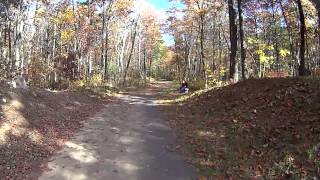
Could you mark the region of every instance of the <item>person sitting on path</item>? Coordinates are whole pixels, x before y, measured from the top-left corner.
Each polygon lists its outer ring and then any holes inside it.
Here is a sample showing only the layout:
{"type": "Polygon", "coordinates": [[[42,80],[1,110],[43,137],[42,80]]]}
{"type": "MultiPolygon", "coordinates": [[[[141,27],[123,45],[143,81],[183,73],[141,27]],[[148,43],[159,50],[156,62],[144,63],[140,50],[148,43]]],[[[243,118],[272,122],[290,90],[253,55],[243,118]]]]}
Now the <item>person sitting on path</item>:
{"type": "Polygon", "coordinates": [[[188,83],[184,80],[183,79],[180,89],[179,87],[179,92],[182,93],[188,93],[189,89],[188,87],[188,83]]]}

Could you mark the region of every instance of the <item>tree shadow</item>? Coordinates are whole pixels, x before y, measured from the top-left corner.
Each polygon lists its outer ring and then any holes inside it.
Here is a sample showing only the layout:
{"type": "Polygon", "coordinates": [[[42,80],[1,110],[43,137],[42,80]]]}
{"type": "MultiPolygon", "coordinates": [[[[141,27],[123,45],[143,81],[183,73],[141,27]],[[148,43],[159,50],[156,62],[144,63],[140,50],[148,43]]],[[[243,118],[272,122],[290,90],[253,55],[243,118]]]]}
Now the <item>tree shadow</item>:
{"type": "Polygon", "coordinates": [[[40,178],[45,179],[49,177],[53,179],[111,179],[115,180],[126,179],[135,179],[139,180],[144,179],[175,179],[182,180],[192,179],[195,170],[187,164],[179,153],[170,151],[169,146],[175,144],[175,136],[167,123],[166,118],[160,111],[159,106],[150,103],[150,97],[154,98],[155,94],[152,96],[139,96],[140,92],[128,92],[120,98],[119,102],[108,105],[106,109],[92,118],[76,136],[65,144],[63,148],[56,155],[49,164],[51,171],[47,172],[40,178]]]}
{"type": "Polygon", "coordinates": [[[2,117],[0,120],[0,173],[0,179],[37,179],[42,170],[46,168],[46,163],[56,150],[60,148],[65,140],[69,139],[83,126],[83,122],[91,115],[97,112],[103,107],[103,103],[97,99],[82,95],[77,92],[52,92],[43,90],[31,89],[1,89],[1,96],[7,101],[0,104],[0,112],[2,112],[2,117]]]}
{"type": "MultiPolygon", "coordinates": [[[[276,164],[282,164],[287,163],[286,158],[293,158],[296,167],[297,164],[307,170],[310,177],[317,174],[315,166],[304,152],[308,151],[318,144],[319,130],[318,132],[319,122],[315,119],[319,119],[319,88],[312,84],[307,84],[299,79],[282,78],[280,79],[265,79],[249,80],[203,93],[178,103],[168,104],[168,106],[164,106],[165,111],[169,112],[173,126],[178,133],[183,146],[189,153],[194,163],[200,169],[199,173],[213,179],[221,177],[225,179],[231,178],[240,179],[242,178],[249,179],[253,177],[264,178],[269,178],[272,171],[276,169],[278,174],[273,175],[277,178],[282,176],[286,172],[278,170],[276,164]]],[[[305,173],[299,169],[292,166],[291,171],[299,175],[305,173]]],[[[290,178],[295,178],[292,174],[290,178]]]]}

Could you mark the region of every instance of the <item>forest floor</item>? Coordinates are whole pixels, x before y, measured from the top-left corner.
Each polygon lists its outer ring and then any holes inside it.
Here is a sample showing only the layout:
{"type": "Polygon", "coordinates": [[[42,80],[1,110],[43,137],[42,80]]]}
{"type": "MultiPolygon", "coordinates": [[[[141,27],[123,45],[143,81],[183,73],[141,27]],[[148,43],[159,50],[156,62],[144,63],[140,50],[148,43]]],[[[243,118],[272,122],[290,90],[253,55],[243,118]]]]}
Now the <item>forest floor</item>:
{"type": "Polygon", "coordinates": [[[61,148],[63,144],[82,128],[84,123],[88,118],[96,113],[113,99],[109,97],[101,98],[99,94],[88,91],[62,92],[54,92],[45,90],[29,88],[30,89],[11,89],[1,85],[0,90],[0,179],[34,179],[41,174],[41,170],[46,168],[47,161],[57,150],[61,148]]]}
{"type": "Polygon", "coordinates": [[[309,78],[293,79],[269,79],[249,80],[232,85],[182,96],[175,93],[177,86],[162,94],[162,102],[168,106],[163,106],[165,111],[169,114],[171,126],[176,130],[181,145],[176,148],[181,150],[189,157],[189,161],[195,165],[202,180],[211,179],[316,179],[320,177],[320,82],[309,78]]]}

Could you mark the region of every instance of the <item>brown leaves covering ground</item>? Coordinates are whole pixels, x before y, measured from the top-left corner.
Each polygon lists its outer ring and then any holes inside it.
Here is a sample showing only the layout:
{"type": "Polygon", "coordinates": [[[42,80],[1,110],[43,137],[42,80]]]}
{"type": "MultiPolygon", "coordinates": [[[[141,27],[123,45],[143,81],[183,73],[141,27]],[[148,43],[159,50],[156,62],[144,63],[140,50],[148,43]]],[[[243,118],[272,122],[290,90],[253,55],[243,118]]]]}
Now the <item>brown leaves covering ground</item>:
{"type": "Polygon", "coordinates": [[[43,168],[46,168],[46,163],[54,152],[61,147],[62,143],[69,138],[82,127],[83,123],[90,116],[99,111],[107,101],[86,95],[82,92],[51,92],[43,90],[37,90],[33,89],[25,90],[11,90],[3,88],[0,91],[0,173],[0,179],[36,179],[43,168]]]}
{"type": "Polygon", "coordinates": [[[316,177],[319,173],[320,161],[320,152],[318,144],[320,140],[320,92],[319,84],[303,79],[262,79],[258,80],[250,80],[211,91],[190,99],[182,103],[165,107],[171,115],[171,125],[176,128],[192,162],[199,168],[200,174],[212,179],[236,179],[243,178],[247,179],[278,178],[282,179],[293,178],[299,179],[316,177]]]}

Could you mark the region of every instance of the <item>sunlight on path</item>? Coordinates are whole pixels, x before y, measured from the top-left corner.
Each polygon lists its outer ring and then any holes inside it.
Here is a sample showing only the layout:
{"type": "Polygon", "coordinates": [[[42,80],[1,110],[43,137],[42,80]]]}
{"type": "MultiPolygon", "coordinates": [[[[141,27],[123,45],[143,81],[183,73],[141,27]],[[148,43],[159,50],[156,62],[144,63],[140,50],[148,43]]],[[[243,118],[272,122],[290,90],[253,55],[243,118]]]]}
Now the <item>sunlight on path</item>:
{"type": "Polygon", "coordinates": [[[66,143],[61,151],[60,150],[48,165],[50,170],[44,173],[39,179],[74,180],[98,179],[109,180],[165,180],[186,180],[191,179],[194,175],[194,171],[184,160],[178,153],[170,152],[164,147],[174,144],[174,136],[170,128],[165,121],[165,117],[158,108],[159,102],[155,97],[158,89],[147,89],[143,91],[136,91],[123,94],[118,97],[119,101],[105,107],[103,111],[97,115],[70,141],[66,143]]]}

